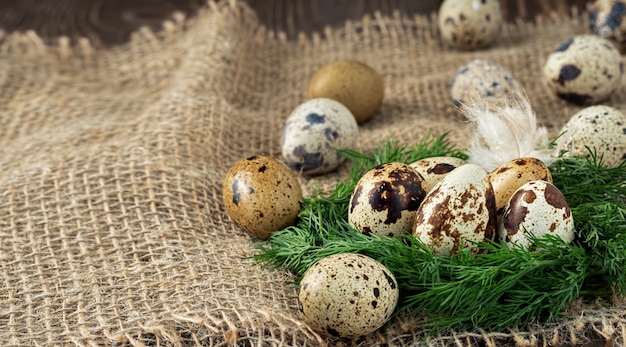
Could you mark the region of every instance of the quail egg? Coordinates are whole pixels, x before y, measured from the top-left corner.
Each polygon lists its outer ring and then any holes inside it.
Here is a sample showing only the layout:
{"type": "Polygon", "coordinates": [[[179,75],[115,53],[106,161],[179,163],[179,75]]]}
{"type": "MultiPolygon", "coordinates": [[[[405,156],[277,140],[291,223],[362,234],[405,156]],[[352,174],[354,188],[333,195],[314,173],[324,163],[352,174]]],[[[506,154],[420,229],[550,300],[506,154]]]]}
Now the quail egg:
{"type": "Polygon", "coordinates": [[[496,40],[500,32],[502,21],[502,16],[499,0],[445,0],[440,6],[438,14],[438,25],[441,36],[444,42],[454,47],[469,50],[485,47],[496,40]]]}
{"type": "Polygon", "coordinates": [[[611,42],[595,35],[579,35],[561,44],[550,56],[545,63],[543,73],[548,85],[560,98],[579,105],[585,105],[596,104],[609,98],[620,86],[623,72],[623,64],[621,55],[611,42]]]}
{"type": "Polygon", "coordinates": [[[465,160],[459,158],[447,156],[442,156],[438,157],[434,157],[422,159],[408,165],[423,177],[422,186],[427,193],[447,174],[458,167],[467,163],[465,160]]]}
{"type": "Polygon", "coordinates": [[[308,86],[308,98],[328,98],[333,99],[345,105],[352,113],[359,124],[363,123],[373,117],[382,104],[384,96],[384,83],[381,75],[374,69],[368,65],[362,62],[353,60],[343,60],[330,63],[324,66],[315,73],[308,86]]]}
{"type": "Polygon", "coordinates": [[[305,321],[314,331],[336,338],[355,338],[373,333],[389,320],[398,302],[399,296],[399,290],[397,281],[391,271],[374,259],[361,254],[349,253],[328,256],[315,263],[304,275],[299,286],[299,307],[305,321]]]}
{"type": "Polygon", "coordinates": [[[302,191],[296,176],[283,162],[272,157],[257,155],[240,160],[231,166],[223,181],[222,188],[223,203],[230,218],[247,232],[260,239],[266,239],[270,237],[272,232],[282,229],[294,223],[301,208],[302,191]]]}
{"type": "Polygon", "coordinates": [[[590,157],[591,155],[587,147],[594,152],[598,158],[602,157],[604,167],[618,167],[626,158],[626,116],[619,110],[610,106],[600,105],[587,107],[581,110],[572,117],[561,130],[562,135],[557,140],[557,148],[565,157],[574,156],[583,156],[590,157]]]}
{"type": "Polygon", "coordinates": [[[502,219],[498,226],[498,234],[500,239],[512,247],[516,244],[527,249],[532,246],[529,237],[529,233],[538,238],[551,234],[559,237],[568,244],[575,238],[574,221],[570,209],[565,198],[558,188],[548,182],[539,180],[529,182],[521,186],[513,195],[505,207],[502,219]]]}
{"type": "Polygon", "coordinates": [[[397,162],[389,162],[377,166],[365,173],[359,180],[356,185],[350,200],[348,218],[350,224],[363,233],[368,235],[373,234],[380,236],[393,236],[407,233],[411,233],[411,229],[414,221],[416,212],[426,194],[423,185],[424,179],[408,165],[397,162]]]}
{"type": "Polygon", "coordinates": [[[493,188],[496,200],[496,208],[499,216],[501,215],[504,207],[516,190],[526,183],[536,180],[543,180],[552,183],[552,176],[550,171],[544,162],[536,158],[528,157],[523,157],[506,162],[491,172],[488,176],[493,188]]]}
{"type": "Polygon", "coordinates": [[[477,100],[492,102],[497,102],[509,96],[518,94],[523,89],[511,72],[493,61],[481,59],[475,59],[457,70],[452,79],[450,86],[450,93],[454,104],[459,107],[477,100]]]}
{"type": "Polygon", "coordinates": [[[483,168],[475,164],[466,164],[457,168],[444,177],[426,196],[418,210],[413,229],[413,236],[419,239],[437,255],[448,255],[456,253],[463,247],[476,250],[476,243],[494,239],[496,229],[496,221],[495,198],[487,173],[483,168]]]}
{"type": "Polygon", "coordinates": [[[335,100],[324,98],[319,98],[307,101],[297,107],[288,118],[283,129],[281,141],[283,159],[289,167],[304,174],[311,175],[327,173],[336,170],[345,160],[337,150],[352,148],[356,143],[358,132],[358,126],[354,117],[347,107],[335,100]]]}
{"type": "Polygon", "coordinates": [[[622,53],[626,53],[626,1],[620,0],[596,0],[589,8],[589,19],[591,32],[612,42],[622,53]]]}

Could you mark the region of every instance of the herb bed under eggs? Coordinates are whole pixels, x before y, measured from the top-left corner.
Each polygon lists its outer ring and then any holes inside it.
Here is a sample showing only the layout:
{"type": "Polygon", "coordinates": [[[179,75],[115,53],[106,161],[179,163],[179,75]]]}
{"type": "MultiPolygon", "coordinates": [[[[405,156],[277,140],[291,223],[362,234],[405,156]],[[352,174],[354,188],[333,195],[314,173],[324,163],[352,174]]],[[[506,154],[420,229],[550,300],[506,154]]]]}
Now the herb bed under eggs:
{"type": "Polygon", "coordinates": [[[534,240],[537,251],[524,250],[520,247],[511,248],[496,241],[477,245],[485,252],[477,254],[464,250],[451,256],[437,256],[419,240],[410,235],[391,237],[366,236],[350,226],[347,219],[350,196],[359,178],[373,166],[392,161],[410,163],[420,159],[438,156],[450,156],[467,159],[465,152],[454,147],[444,135],[439,137],[428,136],[413,146],[400,145],[389,140],[369,154],[348,150],[341,152],[352,161],[349,179],[338,182],[333,191],[327,194],[315,191],[311,198],[303,198],[298,223],[273,234],[269,240],[255,244],[259,251],[254,257],[259,265],[287,269],[296,275],[297,280],[316,262],[329,255],[352,252],[367,255],[381,262],[396,276],[400,290],[400,300],[395,314],[409,313],[422,315],[425,326],[436,332],[452,329],[468,329],[500,330],[504,328],[523,328],[532,323],[553,321],[567,314],[567,305],[582,297],[603,298],[610,301],[613,296],[626,293],[626,176],[626,163],[614,168],[602,168],[601,158],[562,158],[550,166],[555,185],[561,190],[569,204],[576,224],[576,240],[569,244],[554,236],[534,240]]]}

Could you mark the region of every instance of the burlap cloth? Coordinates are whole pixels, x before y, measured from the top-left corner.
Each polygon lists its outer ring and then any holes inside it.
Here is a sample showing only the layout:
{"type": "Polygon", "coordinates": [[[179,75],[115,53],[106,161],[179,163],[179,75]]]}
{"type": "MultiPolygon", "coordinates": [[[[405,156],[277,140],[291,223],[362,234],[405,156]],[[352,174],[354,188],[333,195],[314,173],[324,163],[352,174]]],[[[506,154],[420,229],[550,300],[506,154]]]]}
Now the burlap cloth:
{"type": "MultiPolygon", "coordinates": [[[[41,345],[124,346],[318,345],[333,342],[319,337],[298,318],[296,291],[289,273],[260,268],[244,257],[254,254],[253,240],[230,221],[221,203],[221,181],[230,164],[249,154],[280,155],[280,134],[285,118],[305,97],[306,86],[313,72],[325,63],[344,58],[359,59],[375,67],[384,77],[387,93],[380,113],[360,129],[359,149],[368,150],[391,136],[406,144],[417,141],[430,130],[437,135],[447,131],[460,147],[468,139],[463,119],[449,101],[448,84],[454,71],[473,58],[490,58],[510,69],[525,87],[541,121],[555,133],[577,109],[558,99],[541,82],[541,69],[548,53],[560,42],[587,29],[584,15],[540,17],[535,24],[507,24],[495,46],[479,52],[458,52],[440,45],[433,18],[372,17],[292,42],[263,29],[248,6],[234,3],[209,5],[190,20],[177,15],[158,32],[138,31],[127,45],[97,50],[86,41],[45,43],[33,33],[3,35],[0,47],[0,341],[3,346],[41,345]]],[[[502,344],[535,345],[579,343],[599,337],[619,345],[626,340],[625,304],[603,306],[586,304],[575,308],[573,316],[555,324],[535,325],[530,331],[454,332],[425,340],[419,321],[407,316],[399,317],[387,330],[351,344],[436,345],[502,344]]],[[[607,103],[625,110],[624,87],[607,103]]],[[[330,175],[315,180],[329,186],[337,177],[330,175]]]]}

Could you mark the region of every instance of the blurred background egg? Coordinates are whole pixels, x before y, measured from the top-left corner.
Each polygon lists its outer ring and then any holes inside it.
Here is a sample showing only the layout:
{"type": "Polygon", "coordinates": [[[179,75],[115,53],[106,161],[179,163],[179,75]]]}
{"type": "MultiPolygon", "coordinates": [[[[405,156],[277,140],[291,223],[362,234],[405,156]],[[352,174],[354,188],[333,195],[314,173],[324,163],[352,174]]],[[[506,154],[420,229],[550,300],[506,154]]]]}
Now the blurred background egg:
{"type": "Polygon", "coordinates": [[[475,164],[465,164],[452,171],[441,180],[426,196],[417,212],[413,232],[414,237],[418,238],[437,255],[448,255],[456,253],[462,248],[476,249],[476,245],[470,242],[481,242],[494,239],[496,229],[495,197],[486,171],[481,167],[475,164]]]}
{"type": "Polygon", "coordinates": [[[358,135],[358,126],[354,117],[348,108],[339,102],[331,99],[323,98],[309,100],[297,106],[287,119],[282,133],[281,142],[283,160],[291,168],[304,174],[311,175],[327,173],[336,170],[345,160],[337,150],[352,148],[356,143],[358,135]]]}
{"type": "Polygon", "coordinates": [[[620,86],[623,72],[623,64],[621,55],[611,42],[596,35],[578,35],[559,45],[554,52],[549,55],[545,63],[543,73],[548,86],[555,92],[558,97],[578,105],[590,105],[599,103],[609,98],[620,86]]]}
{"type": "Polygon", "coordinates": [[[597,0],[589,5],[589,24],[591,32],[612,42],[621,53],[626,53],[626,1],[620,0],[597,0]]]}
{"type": "Polygon", "coordinates": [[[408,165],[397,162],[391,162],[376,166],[364,174],[357,183],[351,197],[349,205],[348,218],[350,224],[363,233],[368,235],[373,234],[380,236],[392,236],[410,233],[416,213],[426,194],[423,185],[424,179],[408,165]]]}
{"type": "Polygon", "coordinates": [[[381,75],[374,69],[368,65],[362,62],[353,60],[343,60],[330,63],[325,65],[316,72],[309,83],[308,90],[308,96],[310,99],[317,98],[329,98],[337,101],[345,105],[352,113],[356,120],[359,124],[363,123],[373,117],[380,107],[383,101],[384,95],[384,83],[381,75]]]}
{"type": "Polygon", "coordinates": [[[272,232],[282,229],[294,223],[301,208],[302,191],[296,175],[281,161],[272,157],[257,155],[242,159],[233,164],[225,176],[222,185],[222,196],[225,209],[232,220],[250,234],[261,239],[266,239],[270,237],[272,232]]]}
{"type": "Polygon", "coordinates": [[[512,73],[502,66],[493,61],[484,59],[474,59],[456,71],[450,83],[450,93],[453,103],[458,107],[479,100],[489,102],[497,102],[509,96],[517,95],[522,91],[522,87],[512,73]]]}
{"type": "Polygon", "coordinates": [[[591,154],[587,148],[595,152],[598,158],[602,157],[604,167],[616,167],[626,160],[626,116],[619,110],[610,106],[602,105],[597,105],[584,108],[574,115],[565,125],[561,130],[562,135],[557,140],[557,148],[565,157],[576,156],[591,157],[591,154]]]}
{"type": "Polygon", "coordinates": [[[570,209],[565,198],[558,188],[548,182],[539,180],[530,182],[523,185],[515,192],[505,207],[502,219],[498,226],[498,237],[512,248],[515,243],[527,249],[532,246],[528,237],[531,232],[537,239],[549,234],[559,237],[567,243],[572,242],[575,236],[574,221],[570,209]]]}
{"type": "Polygon", "coordinates": [[[496,40],[499,34],[503,20],[500,5],[498,0],[445,0],[441,5],[438,12],[438,25],[441,37],[443,41],[451,46],[462,49],[469,50],[481,48],[490,44],[496,40]]]}

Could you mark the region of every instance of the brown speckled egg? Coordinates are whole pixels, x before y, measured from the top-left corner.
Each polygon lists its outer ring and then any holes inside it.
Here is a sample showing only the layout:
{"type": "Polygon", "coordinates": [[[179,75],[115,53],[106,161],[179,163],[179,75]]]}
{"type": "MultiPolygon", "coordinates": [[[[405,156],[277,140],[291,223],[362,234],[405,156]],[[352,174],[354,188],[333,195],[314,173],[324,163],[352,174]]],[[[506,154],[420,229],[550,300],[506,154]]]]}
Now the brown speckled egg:
{"type": "Polygon", "coordinates": [[[440,6],[438,14],[438,25],[442,40],[446,43],[454,47],[469,50],[484,47],[495,41],[499,34],[502,22],[502,15],[499,2],[498,0],[445,0],[440,6]]]}
{"type": "Polygon", "coordinates": [[[547,59],[544,66],[543,75],[548,85],[560,98],[579,105],[585,105],[596,104],[609,98],[620,86],[623,72],[623,64],[621,55],[611,42],[595,35],[578,35],[560,45],[547,59]]]}
{"type": "Polygon", "coordinates": [[[350,199],[348,218],[350,224],[363,233],[368,235],[375,234],[379,236],[392,236],[410,233],[415,218],[415,214],[426,193],[423,187],[423,178],[408,165],[397,162],[391,162],[376,166],[364,174],[357,183],[350,199]]]}
{"type": "Polygon", "coordinates": [[[523,157],[506,162],[491,172],[488,176],[493,188],[496,200],[496,207],[498,216],[501,216],[505,206],[515,191],[528,182],[536,180],[543,180],[552,183],[552,176],[548,168],[543,161],[536,158],[528,157],[523,157]]]}
{"type": "Polygon", "coordinates": [[[413,230],[414,237],[419,239],[437,255],[450,255],[458,252],[461,247],[475,249],[475,245],[468,241],[481,242],[493,239],[496,231],[496,221],[495,198],[487,173],[483,168],[475,164],[466,164],[457,168],[444,177],[427,195],[418,210],[413,230]]]}
{"type": "Polygon", "coordinates": [[[427,193],[447,174],[459,166],[466,164],[465,160],[459,158],[446,156],[442,156],[440,157],[434,157],[422,159],[409,164],[409,166],[419,173],[425,181],[421,185],[427,193]]]}
{"type": "Polygon", "coordinates": [[[374,69],[363,62],[350,60],[332,62],[324,66],[315,73],[310,82],[308,88],[308,96],[310,99],[317,98],[328,98],[333,99],[345,105],[352,113],[359,124],[363,123],[373,117],[382,104],[384,96],[384,83],[380,74],[374,69]]]}
{"type": "Polygon", "coordinates": [[[551,234],[559,237],[567,243],[571,242],[575,237],[574,222],[570,209],[563,195],[557,187],[545,181],[532,181],[521,186],[513,195],[505,207],[502,220],[498,227],[498,237],[512,248],[515,243],[527,249],[532,245],[528,237],[530,233],[538,238],[551,234]]]}
{"type": "Polygon", "coordinates": [[[497,102],[502,100],[509,96],[516,95],[522,91],[522,88],[512,73],[500,65],[491,60],[479,59],[474,59],[456,71],[451,81],[450,88],[450,92],[452,100],[456,107],[460,107],[466,104],[470,104],[478,99],[482,101],[497,102]]]}
{"type": "Polygon", "coordinates": [[[591,155],[587,148],[595,151],[598,158],[602,157],[604,167],[616,167],[626,160],[626,116],[622,112],[615,108],[605,105],[589,106],[581,110],[570,119],[561,130],[562,135],[557,140],[557,149],[566,156],[583,156],[590,157],[591,155]]]}
{"type": "Polygon", "coordinates": [[[612,42],[622,53],[626,53],[626,1],[618,0],[596,0],[589,8],[589,14],[590,28],[591,32],[612,42]]]}
{"type": "Polygon", "coordinates": [[[266,156],[256,155],[237,161],[228,171],[223,181],[222,188],[223,203],[230,218],[238,225],[250,234],[261,239],[268,239],[272,232],[282,229],[294,223],[301,207],[302,192],[296,175],[280,160],[266,156]]]}
{"type": "Polygon", "coordinates": [[[324,98],[310,99],[296,107],[287,119],[282,133],[281,142],[283,160],[290,168],[307,175],[313,175],[326,173],[336,170],[346,159],[339,154],[338,150],[352,148],[356,143],[358,135],[358,126],[352,114],[347,107],[335,100],[324,98]]]}
{"type": "Polygon", "coordinates": [[[329,256],[314,264],[304,275],[301,281],[299,291],[299,306],[305,322],[314,330],[322,334],[337,338],[355,338],[371,334],[388,321],[395,309],[399,298],[399,291],[397,282],[392,272],[380,263],[369,257],[363,255],[351,253],[343,253],[329,256]]]}

